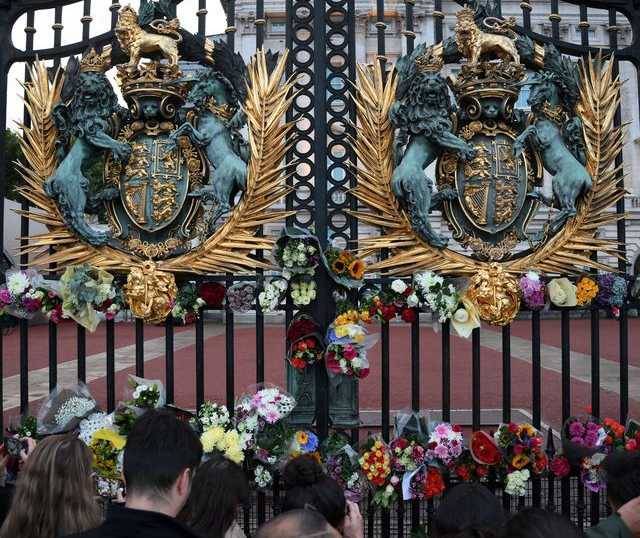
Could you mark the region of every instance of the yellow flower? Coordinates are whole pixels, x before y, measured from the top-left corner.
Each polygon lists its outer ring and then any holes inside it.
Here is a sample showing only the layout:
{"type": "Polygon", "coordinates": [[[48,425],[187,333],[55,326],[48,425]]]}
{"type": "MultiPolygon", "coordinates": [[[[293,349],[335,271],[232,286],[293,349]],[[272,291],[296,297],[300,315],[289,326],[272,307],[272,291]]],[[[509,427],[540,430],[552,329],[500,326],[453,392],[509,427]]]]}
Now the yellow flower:
{"type": "Polygon", "coordinates": [[[225,437],[225,433],[223,427],[217,426],[207,430],[202,434],[200,439],[205,453],[210,453],[217,449],[223,441],[225,437]]]}
{"type": "Polygon", "coordinates": [[[592,301],[597,296],[599,289],[598,284],[592,279],[588,277],[583,277],[577,282],[576,291],[576,295],[577,305],[582,306],[589,305],[592,301]]]}
{"type": "Polygon", "coordinates": [[[531,424],[527,423],[524,423],[520,425],[522,432],[523,433],[530,437],[536,436],[537,432],[537,431],[531,424]]]}
{"type": "Polygon", "coordinates": [[[349,272],[352,278],[359,280],[363,278],[366,268],[365,263],[359,259],[355,259],[349,266],[349,272]]]}
{"type": "Polygon", "coordinates": [[[242,451],[237,447],[236,448],[230,449],[225,452],[225,457],[226,457],[230,460],[239,465],[244,461],[244,455],[242,451]]]}
{"type": "Polygon", "coordinates": [[[530,461],[529,457],[523,454],[520,454],[515,456],[512,460],[512,466],[516,469],[521,469],[525,467],[530,461]]]}
{"type": "Polygon", "coordinates": [[[113,430],[102,428],[93,433],[92,439],[93,441],[102,440],[108,441],[112,444],[114,448],[118,450],[122,450],[126,443],[126,438],[113,430]]]}
{"type": "Polygon", "coordinates": [[[306,432],[304,431],[299,431],[297,432],[296,433],[296,442],[300,445],[305,445],[308,441],[308,436],[306,432]]]}

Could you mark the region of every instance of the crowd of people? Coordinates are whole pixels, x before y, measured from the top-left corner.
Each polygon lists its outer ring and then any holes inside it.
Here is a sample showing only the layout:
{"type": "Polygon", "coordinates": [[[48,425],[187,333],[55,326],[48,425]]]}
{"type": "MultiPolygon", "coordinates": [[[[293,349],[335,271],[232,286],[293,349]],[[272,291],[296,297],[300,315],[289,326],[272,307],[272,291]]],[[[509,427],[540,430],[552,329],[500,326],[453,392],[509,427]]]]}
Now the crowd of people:
{"type": "MultiPolygon", "coordinates": [[[[190,426],[167,411],[150,411],[136,421],[128,437],[123,459],[123,472],[126,489],[116,503],[110,503],[106,508],[95,498],[92,468],[92,454],[85,444],[72,434],[50,436],[36,444],[30,440],[22,453],[22,465],[9,506],[4,510],[0,538],[56,538],[66,536],[90,538],[240,538],[246,536],[235,518],[239,508],[249,502],[250,491],[245,474],[239,466],[221,456],[202,462],[203,450],[199,439],[190,426]]],[[[364,538],[364,524],[358,505],[348,501],[339,485],[324,473],[322,466],[311,456],[307,455],[289,460],[282,474],[285,491],[280,514],[257,529],[257,538],[341,537],[364,538]]],[[[582,535],[565,517],[536,508],[525,509],[513,515],[506,514],[499,499],[480,483],[464,483],[452,488],[440,502],[428,534],[430,538],[570,538],[582,535]]],[[[603,464],[607,479],[607,493],[613,514],[583,533],[588,538],[640,538],[640,452],[614,452],[603,464]]]]}

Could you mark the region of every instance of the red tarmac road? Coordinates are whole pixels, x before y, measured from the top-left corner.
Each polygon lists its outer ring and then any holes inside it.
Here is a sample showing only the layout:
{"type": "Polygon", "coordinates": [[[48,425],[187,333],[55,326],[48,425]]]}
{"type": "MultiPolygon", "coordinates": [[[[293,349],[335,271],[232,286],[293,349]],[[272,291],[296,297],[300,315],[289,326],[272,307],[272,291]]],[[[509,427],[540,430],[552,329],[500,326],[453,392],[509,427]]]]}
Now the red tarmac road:
{"type": "MultiPolygon", "coordinates": [[[[393,324],[390,329],[391,373],[391,409],[402,409],[411,405],[410,357],[410,327],[405,324],[393,324]]],[[[441,336],[428,326],[422,326],[420,339],[421,357],[421,408],[440,409],[442,395],[441,336]]],[[[526,351],[530,346],[530,321],[516,321],[512,327],[512,408],[531,412],[531,363],[526,351]],[[520,354],[514,350],[520,345],[520,354]]],[[[205,398],[222,402],[226,401],[225,328],[211,323],[213,335],[205,339],[205,398]]],[[[451,404],[453,409],[471,409],[471,341],[451,336],[451,404]]],[[[481,355],[481,404],[483,409],[500,409],[502,405],[502,359],[500,347],[483,340],[481,355]]],[[[255,381],[255,327],[237,324],[235,334],[235,395],[255,381]]],[[[175,350],[175,394],[177,406],[192,408],[195,403],[195,339],[194,344],[175,350]]],[[[284,385],[284,328],[279,325],[266,325],[265,330],[265,359],[266,381],[284,385]]],[[[544,368],[542,374],[542,420],[556,428],[561,420],[561,375],[550,368],[544,368]]],[[[381,408],[380,346],[376,345],[369,353],[371,372],[369,377],[361,382],[360,403],[362,410],[381,408]]],[[[603,373],[617,375],[619,336],[618,322],[614,320],[601,320],[600,347],[603,373]]],[[[38,325],[29,329],[29,369],[34,370],[48,367],[48,326],[38,325]]],[[[19,331],[15,329],[3,338],[3,380],[19,374],[19,331]]],[[[76,324],[64,322],[58,328],[58,363],[76,360],[76,324]]],[[[580,353],[590,355],[590,320],[571,320],[571,350],[582,360],[580,353]]],[[[571,384],[572,413],[584,412],[590,405],[591,392],[590,383],[574,378],[571,384]]],[[[629,323],[629,362],[634,367],[640,367],[640,319],[631,319],[629,323]]],[[[542,344],[557,348],[558,358],[560,353],[560,320],[542,320],[542,344]]],[[[618,417],[620,402],[616,389],[609,386],[609,390],[601,389],[601,416],[618,417]]],[[[101,324],[95,333],[86,335],[87,356],[105,352],[105,324],[101,324]]],[[[145,377],[165,379],[164,342],[156,357],[145,363],[145,377]]],[[[115,332],[117,349],[134,344],[133,323],[117,323],[115,332]]],[[[102,375],[89,383],[92,393],[104,405],[106,401],[105,379],[102,375]]],[[[133,372],[133,368],[124,368],[116,374],[116,397],[122,397],[127,374],[133,372]]],[[[144,330],[145,341],[164,337],[164,328],[147,326],[144,330]]],[[[630,402],[630,416],[640,417],[640,401],[633,398],[630,402]]],[[[180,327],[175,332],[191,335],[194,327],[180,327]]],[[[484,326],[483,331],[498,331],[494,328],[484,326]]],[[[17,411],[5,409],[6,417],[17,411]]],[[[632,387],[632,393],[638,394],[638,387],[632,387]]],[[[32,409],[37,408],[37,403],[32,403],[32,409]]]]}

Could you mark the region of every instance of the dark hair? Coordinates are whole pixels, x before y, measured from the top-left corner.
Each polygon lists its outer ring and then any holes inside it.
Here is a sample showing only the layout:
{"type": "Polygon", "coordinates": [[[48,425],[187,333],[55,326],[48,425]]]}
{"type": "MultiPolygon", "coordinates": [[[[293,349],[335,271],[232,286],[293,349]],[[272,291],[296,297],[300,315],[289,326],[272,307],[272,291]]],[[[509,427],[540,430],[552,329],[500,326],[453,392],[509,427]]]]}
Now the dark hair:
{"type": "Polygon", "coordinates": [[[188,424],[180,421],[172,413],[165,411],[149,410],[135,422],[128,436],[124,453],[123,472],[128,493],[162,494],[167,492],[185,469],[194,469],[199,465],[202,455],[202,446],[196,434],[188,424]]]}
{"type": "Polygon", "coordinates": [[[255,538],[296,538],[312,536],[315,538],[321,538],[325,536],[331,536],[330,531],[330,527],[326,520],[321,514],[314,510],[310,509],[294,509],[279,515],[259,528],[255,538]]]}
{"type": "Polygon", "coordinates": [[[559,514],[543,510],[539,508],[528,508],[514,515],[507,523],[501,535],[503,538],[554,538],[558,537],[567,538],[578,538],[580,535],[578,531],[567,518],[559,514]]]}
{"type": "Polygon", "coordinates": [[[603,470],[606,478],[607,494],[611,503],[617,508],[621,506],[640,495],[640,452],[615,451],[606,457],[602,465],[603,470]]]}
{"type": "Polygon", "coordinates": [[[209,538],[222,538],[231,526],[235,518],[238,505],[247,503],[249,496],[249,485],[243,469],[238,465],[220,455],[216,455],[199,467],[194,478],[189,498],[178,518],[198,533],[209,538]]]}
{"type": "Polygon", "coordinates": [[[342,489],[335,480],[326,475],[317,460],[312,455],[302,455],[289,461],[283,471],[283,481],[286,492],[283,504],[283,511],[302,509],[309,506],[313,507],[324,516],[331,526],[337,529],[342,525],[346,514],[346,500],[342,489]]]}
{"type": "Polygon", "coordinates": [[[453,488],[444,497],[435,515],[434,522],[434,536],[438,538],[463,538],[467,537],[482,538],[491,538],[496,536],[504,522],[504,513],[499,501],[485,486],[474,483],[464,483],[453,488]]]}

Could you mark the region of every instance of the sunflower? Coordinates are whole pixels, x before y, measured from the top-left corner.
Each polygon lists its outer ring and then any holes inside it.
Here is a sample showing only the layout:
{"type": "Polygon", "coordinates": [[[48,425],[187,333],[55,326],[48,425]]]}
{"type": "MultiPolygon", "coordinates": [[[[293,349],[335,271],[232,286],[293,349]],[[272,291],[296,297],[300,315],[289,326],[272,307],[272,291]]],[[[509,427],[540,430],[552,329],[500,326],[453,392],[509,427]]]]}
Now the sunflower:
{"type": "Polygon", "coordinates": [[[366,267],[364,261],[359,259],[355,259],[349,266],[349,272],[352,278],[359,280],[363,278],[365,271],[366,267]]]}
{"type": "Polygon", "coordinates": [[[300,446],[305,445],[308,441],[308,434],[304,431],[300,431],[296,432],[296,441],[300,446]]]}
{"type": "Polygon", "coordinates": [[[341,251],[338,257],[338,259],[346,265],[352,262],[354,258],[353,257],[349,251],[344,250],[342,251],[341,251]]]}
{"type": "Polygon", "coordinates": [[[331,266],[334,273],[338,274],[342,274],[345,271],[346,267],[345,263],[339,258],[334,260],[331,266]]]}
{"type": "Polygon", "coordinates": [[[513,458],[511,463],[514,468],[519,470],[525,467],[530,461],[529,457],[523,454],[518,454],[520,455],[517,455],[513,458]]]}

